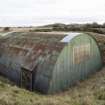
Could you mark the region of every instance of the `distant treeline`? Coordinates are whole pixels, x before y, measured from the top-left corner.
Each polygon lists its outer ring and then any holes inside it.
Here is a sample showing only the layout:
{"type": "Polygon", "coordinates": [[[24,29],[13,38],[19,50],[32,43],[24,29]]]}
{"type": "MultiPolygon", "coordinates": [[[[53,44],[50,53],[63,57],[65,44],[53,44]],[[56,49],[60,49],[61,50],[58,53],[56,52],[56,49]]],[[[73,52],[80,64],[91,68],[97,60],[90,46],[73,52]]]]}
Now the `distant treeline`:
{"type": "Polygon", "coordinates": [[[22,31],[22,28],[26,30],[31,32],[34,31],[34,32],[38,31],[43,32],[58,31],[77,31],[90,32],[94,32],[102,34],[105,34],[105,23],[103,24],[99,24],[95,22],[91,23],[90,25],[90,23],[84,24],[63,24],[59,23],[51,24],[43,26],[37,27],[29,26],[31,27],[14,27],[16,28],[12,27],[5,27],[4,26],[3,31],[12,31],[16,30],[16,31],[21,29],[22,31]]]}
{"type": "Polygon", "coordinates": [[[35,31],[47,31],[45,32],[50,31],[85,31],[94,32],[98,33],[105,34],[105,23],[103,24],[99,24],[95,22],[91,24],[86,23],[88,24],[69,24],[69,25],[58,23],[44,26],[42,26],[34,30],[35,31]]]}

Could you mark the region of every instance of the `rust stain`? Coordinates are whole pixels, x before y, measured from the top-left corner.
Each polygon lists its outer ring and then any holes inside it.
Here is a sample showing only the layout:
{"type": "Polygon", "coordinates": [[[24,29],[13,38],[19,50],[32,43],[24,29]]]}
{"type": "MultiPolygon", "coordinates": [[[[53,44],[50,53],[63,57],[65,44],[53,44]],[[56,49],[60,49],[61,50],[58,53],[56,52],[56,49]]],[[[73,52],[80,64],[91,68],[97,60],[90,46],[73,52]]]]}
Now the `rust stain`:
{"type": "Polygon", "coordinates": [[[15,33],[10,34],[12,35],[6,36],[0,39],[0,47],[2,50],[0,54],[2,56],[9,59],[12,59],[12,63],[15,64],[13,63],[14,61],[18,63],[25,68],[27,68],[27,69],[32,71],[37,63],[39,62],[43,62],[45,61],[50,63],[53,64],[55,63],[58,56],[61,51],[65,45],[65,43],[61,43],[60,40],[66,35],[59,35],[61,34],[57,35],[53,33],[49,34],[50,33],[39,33],[31,32],[27,33],[17,32],[18,33],[14,32],[15,33]]]}

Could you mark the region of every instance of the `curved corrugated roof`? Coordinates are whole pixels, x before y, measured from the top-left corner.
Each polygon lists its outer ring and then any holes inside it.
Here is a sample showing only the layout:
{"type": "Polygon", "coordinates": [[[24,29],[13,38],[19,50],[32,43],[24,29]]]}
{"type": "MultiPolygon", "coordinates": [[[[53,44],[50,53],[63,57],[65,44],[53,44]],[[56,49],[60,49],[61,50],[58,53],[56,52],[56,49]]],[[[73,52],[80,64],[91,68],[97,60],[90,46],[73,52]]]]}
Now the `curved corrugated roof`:
{"type": "MultiPolygon", "coordinates": [[[[69,42],[71,39],[80,34],[81,33],[67,33],[47,32],[15,32],[11,33],[7,33],[9,34],[5,36],[0,39],[0,50],[1,48],[0,55],[1,53],[0,60],[1,58],[0,64],[3,61],[8,62],[12,65],[16,64],[15,65],[19,64],[26,69],[32,71],[35,67],[36,65],[40,65],[44,63],[42,62],[46,62],[51,65],[54,65],[61,51],[64,47],[67,44],[64,42],[69,42]]],[[[4,63],[7,64],[9,63],[4,63]]],[[[15,66],[14,68],[16,68],[15,66]]]]}
{"type": "MultiPolygon", "coordinates": [[[[44,33],[26,32],[28,33],[22,32],[14,32],[5,36],[0,39],[0,46],[1,52],[0,50],[1,58],[0,56],[1,62],[0,63],[3,63],[4,60],[4,64],[10,64],[14,66],[14,64],[17,65],[19,64],[25,68],[29,70],[33,70],[34,66],[45,61],[50,60],[52,64],[54,64],[58,56],[62,49],[65,45],[65,43],[60,43],[60,40],[66,35],[62,34],[57,35],[53,33],[44,33]]],[[[14,68],[16,68],[15,66],[14,68]]]]}

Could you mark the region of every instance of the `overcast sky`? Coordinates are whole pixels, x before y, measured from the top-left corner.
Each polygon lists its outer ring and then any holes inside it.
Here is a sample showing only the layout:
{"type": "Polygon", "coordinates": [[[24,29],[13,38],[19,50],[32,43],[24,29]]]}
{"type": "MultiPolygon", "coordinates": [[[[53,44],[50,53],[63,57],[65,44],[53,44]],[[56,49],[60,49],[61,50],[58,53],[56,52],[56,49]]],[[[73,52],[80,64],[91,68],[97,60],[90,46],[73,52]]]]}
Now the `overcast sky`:
{"type": "Polygon", "coordinates": [[[95,21],[101,23],[105,22],[105,0],[0,0],[0,26],[19,26],[23,25],[25,26],[36,25],[40,25],[54,23],[67,23],[65,24],[74,23],[84,23],[91,22],[95,21]]]}

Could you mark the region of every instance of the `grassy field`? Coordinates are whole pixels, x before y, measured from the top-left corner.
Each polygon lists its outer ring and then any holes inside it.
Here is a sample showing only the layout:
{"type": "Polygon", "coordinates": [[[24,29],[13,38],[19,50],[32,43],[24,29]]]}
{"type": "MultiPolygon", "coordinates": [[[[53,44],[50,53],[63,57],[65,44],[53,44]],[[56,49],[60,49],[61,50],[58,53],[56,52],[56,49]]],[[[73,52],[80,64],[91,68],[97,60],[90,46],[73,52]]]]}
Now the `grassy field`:
{"type": "Polygon", "coordinates": [[[52,95],[43,95],[37,92],[30,92],[24,89],[21,89],[17,87],[12,83],[8,80],[0,76],[0,105],[105,105],[105,66],[101,71],[96,73],[96,74],[91,76],[87,79],[84,81],[82,81],[75,86],[69,89],[64,92],[59,93],[52,95]]]}

